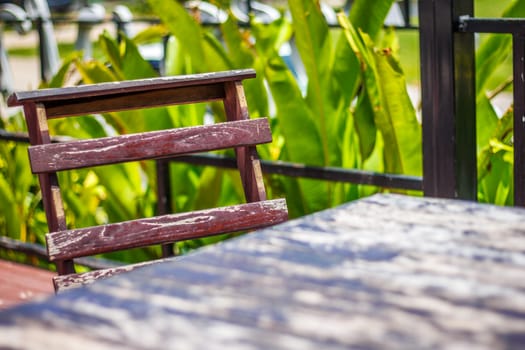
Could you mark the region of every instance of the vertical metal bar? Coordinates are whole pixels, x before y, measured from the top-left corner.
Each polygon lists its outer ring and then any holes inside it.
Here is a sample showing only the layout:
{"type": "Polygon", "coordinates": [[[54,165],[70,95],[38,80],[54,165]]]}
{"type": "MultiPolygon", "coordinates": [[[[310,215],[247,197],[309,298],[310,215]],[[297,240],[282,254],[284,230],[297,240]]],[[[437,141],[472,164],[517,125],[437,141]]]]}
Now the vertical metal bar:
{"type": "Polygon", "coordinates": [[[246,0],[247,12],[248,16],[250,16],[253,10],[251,0],[246,0]]]}
{"type": "Polygon", "coordinates": [[[513,55],[514,93],[514,204],[517,206],[525,206],[525,142],[524,138],[525,134],[525,34],[513,34],[513,55]]]}
{"type": "MultiPolygon", "coordinates": [[[[171,198],[171,187],[170,178],[169,159],[157,159],[156,162],[157,195],[157,214],[162,215],[172,213],[171,198]]],[[[169,257],[174,255],[174,248],[173,244],[169,243],[161,245],[162,255],[164,257],[169,257]]]]}
{"type": "Polygon", "coordinates": [[[474,33],[457,32],[460,16],[473,16],[474,8],[473,0],[453,0],[453,14],[454,32],[453,37],[455,97],[455,126],[456,142],[455,146],[457,190],[457,197],[464,199],[477,200],[477,155],[476,122],[475,45],[474,33]]]}
{"type": "MultiPolygon", "coordinates": [[[[439,7],[435,0],[419,0],[419,7],[421,78],[423,138],[423,187],[425,196],[454,197],[455,191],[455,184],[453,183],[454,163],[453,157],[445,157],[453,154],[454,135],[453,130],[453,102],[449,92],[453,83],[451,64],[452,64],[452,47],[447,43],[451,40],[449,28],[448,32],[440,30],[440,25],[451,20],[451,13],[446,14],[443,18],[439,18],[439,7]]],[[[446,4],[445,12],[451,12],[451,4],[446,4]]]]}
{"type": "Polygon", "coordinates": [[[404,24],[407,28],[411,26],[411,0],[403,0],[403,12],[405,24],[404,24]]]}
{"type": "Polygon", "coordinates": [[[453,198],[476,199],[477,186],[476,177],[474,65],[473,38],[472,34],[454,33],[455,22],[460,15],[473,15],[473,0],[419,0],[420,45],[423,125],[423,187],[425,196],[453,198]],[[461,103],[456,103],[459,97],[461,103]]]}

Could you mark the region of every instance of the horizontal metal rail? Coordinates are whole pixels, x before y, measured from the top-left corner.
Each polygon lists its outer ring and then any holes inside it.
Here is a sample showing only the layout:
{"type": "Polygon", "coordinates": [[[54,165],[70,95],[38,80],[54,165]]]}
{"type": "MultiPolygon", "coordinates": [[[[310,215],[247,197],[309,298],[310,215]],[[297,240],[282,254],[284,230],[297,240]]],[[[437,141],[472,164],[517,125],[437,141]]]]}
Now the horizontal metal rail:
{"type": "MultiPolygon", "coordinates": [[[[261,160],[262,171],[267,174],[277,174],[292,177],[300,177],[330,181],[344,182],[382,187],[392,189],[413,190],[422,191],[422,177],[394,174],[379,173],[355,169],[349,169],[334,167],[325,167],[311,166],[304,164],[276,161],[261,160]]],[[[201,165],[214,166],[228,168],[236,168],[235,159],[211,154],[201,154],[197,155],[190,155],[160,160],[167,161],[182,162],[197,165],[201,165]]],[[[25,143],[29,143],[29,139],[27,135],[22,133],[11,133],[0,129],[0,140],[14,141],[25,143]]],[[[60,142],[72,139],[63,137],[54,137],[52,142],[60,142]]]]}
{"type": "MultiPolygon", "coordinates": [[[[321,167],[289,162],[260,160],[263,172],[267,174],[277,174],[292,177],[300,177],[313,179],[369,185],[392,189],[411,190],[422,191],[422,177],[394,174],[380,173],[355,169],[348,169],[336,167],[321,167]]],[[[190,155],[160,160],[167,161],[182,162],[197,165],[201,165],[214,166],[228,168],[236,168],[235,159],[211,154],[201,154],[197,155],[190,155]]],[[[11,133],[0,129],[0,140],[4,140],[25,143],[29,143],[29,139],[27,135],[22,133],[11,133]]],[[[60,142],[72,139],[63,137],[54,137],[52,142],[60,142]]]]}
{"type": "Polygon", "coordinates": [[[521,34],[525,34],[525,20],[517,18],[476,18],[468,16],[461,16],[457,25],[457,29],[459,32],[482,33],[521,34]]]}
{"type": "MultiPolygon", "coordinates": [[[[46,248],[43,246],[38,244],[19,241],[5,236],[0,236],[0,248],[7,250],[11,250],[38,258],[44,261],[49,262],[46,248]]],[[[124,265],[115,261],[111,261],[106,259],[89,257],[85,257],[81,258],[78,258],[74,260],[76,264],[87,267],[94,270],[117,267],[124,265]]]]}
{"type": "MultiPolygon", "coordinates": [[[[261,166],[264,174],[277,174],[292,177],[297,177],[330,181],[343,182],[382,187],[392,189],[415,190],[422,191],[422,177],[404,175],[380,173],[373,172],[355,169],[348,169],[336,167],[321,167],[289,162],[261,160],[261,166]]],[[[236,168],[235,159],[211,154],[201,154],[195,155],[183,156],[169,159],[169,161],[178,162],[182,162],[197,165],[204,165],[229,168],[236,168]]]]}

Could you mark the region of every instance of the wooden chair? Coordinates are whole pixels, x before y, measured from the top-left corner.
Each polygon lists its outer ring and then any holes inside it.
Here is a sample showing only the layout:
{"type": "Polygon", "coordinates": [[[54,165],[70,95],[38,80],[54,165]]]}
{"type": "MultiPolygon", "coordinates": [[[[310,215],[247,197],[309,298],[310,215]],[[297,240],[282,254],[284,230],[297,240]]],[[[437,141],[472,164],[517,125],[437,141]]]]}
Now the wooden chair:
{"type": "Polygon", "coordinates": [[[89,85],[13,93],[8,99],[8,106],[23,106],[31,143],[29,154],[32,171],[38,175],[50,232],[46,236],[49,259],[56,263],[58,274],[54,279],[55,291],[91,282],[96,279],[132,269],[143,264],[120,267],[77,274],[73,262],[74,258],[131,248],[162,244],[231,232],[251,230],[285,221],[288,217],[285,199],[267,200],[261,169],[255,145],[272,141],[271,133],[267,118],[249,119],[242,80],[256,76],[254,70],[240,70],[89,85]],[[234,148],[247,203],[186,213],[169,214],[94,227],[67,229],[65,216],[57,172],[74,169],[125,162],[172,157],[226,148],[234,148]],[[132,109],[139,109],[169,105],[223,100],[227,122],[206,125],[59,143],[51,143],[48,128],[48,119],[132,109]]]}

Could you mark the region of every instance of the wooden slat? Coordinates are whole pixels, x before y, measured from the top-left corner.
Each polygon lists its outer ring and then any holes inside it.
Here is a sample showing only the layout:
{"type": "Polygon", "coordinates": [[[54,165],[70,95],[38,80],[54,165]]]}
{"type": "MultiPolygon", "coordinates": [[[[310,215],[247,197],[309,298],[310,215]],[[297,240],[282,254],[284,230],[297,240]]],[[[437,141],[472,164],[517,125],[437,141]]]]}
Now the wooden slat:
{"type": "Polygon", "coordinates": [[[54,290],[57,293],[84,285],[89,284],[98,280],[106,278],[125,272],[129,272],[141,267],[165,261],[165,259],[159,259],[157,260],[152,260],[134,264],[130,264],[123,266],[114,267],[92,271],[83,273],[54,276],[53,279],[54,290]]]}
{"type": "Polygon", "coordinates": [[[226,148],[241,145],[252,145],[271,142],[272,137],[267,118],[260,118],[256,119],[194,127],[165,130],[152,132],[69,142],[40,145],[28,147],[32,170],[35,173],[45,173],[91,166],[174,156],[226,148]]]}
{"type": "Polygon", "coordinates": [[[231,232],[249,230],[272,225],[288,220],[286,201],[282,199],[278,199],[224,207],[169,215],[86,228],[55,232],[46,235],[48,254],[51,261],[62,260],[131,248],[192,239],[231,232]]]}
{"type": "Polygon", "coordinates": [[[82,115],[128,110],[132,109],[157,107],[178,104],[183,104],[204,102],[218,100],[224,98],[224,89],[223,84],[211,84],[204,86],[189,86],[177,87],[164,90],[153,90],[125,92],[118,94],[99,96],[95,98],[91,97],[85,97],[55,101],[49,101],[45,102],[48,118],[72,117],[82,115]]]}
{"type": "Polygon", "coordinates": [[[69,87],[16,92],[10,95],[7,102],[9,107],[23,105],[29,103],[35,103],[53,101],[64,101],[85,98],[91,98],[112,95],[130,94],[134,92],[170,89],[180,87],[206,85],[246,79],[256,77],[254,69],[244,69],[219,72],[174,76],[116,82],[102,83],[69,87]]]}

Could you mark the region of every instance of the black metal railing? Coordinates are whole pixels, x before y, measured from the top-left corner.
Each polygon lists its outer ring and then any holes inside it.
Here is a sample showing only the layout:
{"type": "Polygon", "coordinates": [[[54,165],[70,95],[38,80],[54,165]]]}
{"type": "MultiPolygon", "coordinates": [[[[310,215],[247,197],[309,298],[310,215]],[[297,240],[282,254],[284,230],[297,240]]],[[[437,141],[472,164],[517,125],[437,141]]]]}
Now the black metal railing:
{"type": "Polygon", "coordinates": [[[513,53],[513,84],[514,116],[513,126],[514,132],[513,136],[514,150],[514,202],[516,206],[525,206],[525,102],[525,19],[505,18],[507,19],[496,19],[476,18],[467,16],[460,16],[458,20],[457,31],[464,33],[493,33],[508,34],[512,35],[513,53]]]}
{"type": "Polygon", "coordinates": [[[510,34],[513,38],[514,149],[514,205],[525,206],[525,25],[525,19],[505,18],[491,19],[475,18],[473,14],[473,0],[420,0],[419,4],[423,131],[423,187],[425,195],[430,196],[458,198],[476,200],[477,191],[476,122],[475,59],[474,33],[491,33],[510,34]]]}
{"type": "Polygon", "coordinates": [[[471,199],[475,200],[477,195],[476,136],[475,120],[476,116],[475,91],[474,35],[470,33],[457,33],[454,29],[454,24],[461,15],[473,15],[473,0],[419,0],[419,7],[422,113],[423,141],[423,187],[425,196],[471,199]]]}

